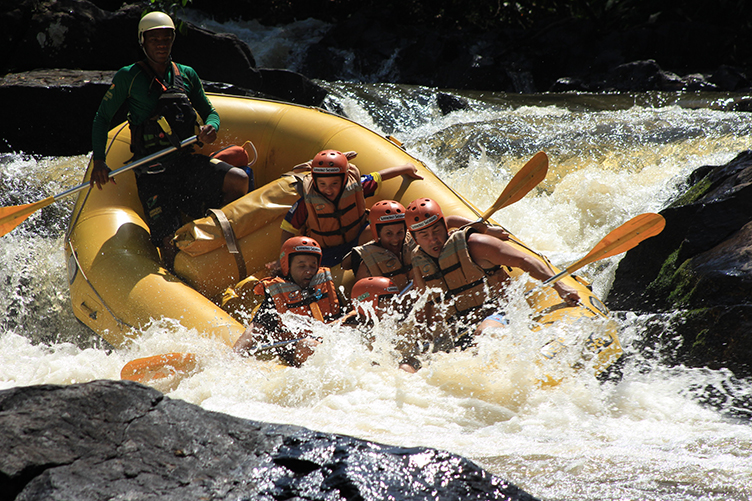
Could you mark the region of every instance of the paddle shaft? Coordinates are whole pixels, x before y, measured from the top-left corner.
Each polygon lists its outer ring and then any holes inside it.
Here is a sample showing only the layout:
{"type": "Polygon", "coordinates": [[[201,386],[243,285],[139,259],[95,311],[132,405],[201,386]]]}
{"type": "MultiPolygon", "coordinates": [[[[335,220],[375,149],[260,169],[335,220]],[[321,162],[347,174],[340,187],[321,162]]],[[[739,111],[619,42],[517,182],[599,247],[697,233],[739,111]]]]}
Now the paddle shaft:
{"type": "MultiPolygon", "coordinates": [[[[32,214],[37,211],[52,204],[60,199],[78,192],[90,187],[92,181],[89,181],[64,191],[60,193],[32,203],[18,206],[0,207],[0,236],[6,235],[24,221],[32,214]]],[[[179,147],[172,146],[131,163],[109,173],[107,177],[111,178],[119,174],[151,162],[158,158],[198,141],[198,137],[194,135],[186,140],[182,141],[179,147]]]]}
{"type": "MultiPolygon", "coordinates": [[[[179,147],[173,146],[163,149],[110,172],[107,177],[112,178],[120,174],[149,163],[161,157],[195,143],[198,141],[198,136],[194,135],[180,142],[179,147]]],[[[52,197],[55,201],[83,190],[90,186],[90,182],[84,182],[77,186],[68,189],[52,197]]]]}

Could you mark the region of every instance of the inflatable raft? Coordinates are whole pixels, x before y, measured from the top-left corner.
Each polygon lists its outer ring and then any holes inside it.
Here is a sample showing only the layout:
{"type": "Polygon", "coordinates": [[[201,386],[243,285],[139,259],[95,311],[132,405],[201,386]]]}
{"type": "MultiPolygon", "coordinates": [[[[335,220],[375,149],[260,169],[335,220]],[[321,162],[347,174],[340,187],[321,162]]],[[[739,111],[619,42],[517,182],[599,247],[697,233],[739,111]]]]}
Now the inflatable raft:
{"type": "MultiPolygon", "coordinates": [[[[140,328],[152,320],[164,317],[178,320],[184,326],[232,345],[246,328],[234,310],[240,301],[250,301],[245,292],[256,279],[266,275],[264,264],[278,258],[281,220],[298,197],[293,176],[285,175],[292,167],[310,159],[323,148],[358,152],[354,162],[363,174],[410,162],[417,166],[423,181],[395,178],[384,182],[376,196],[368,199],[370,205],[384,199],[396,199],[406,206],[415,198],[428,196],[438,201],[445,213],[477,219],[482,212],[446,185],[419,160],[409,155],[394,138],[384,137],[352,121],[320,109],[266,100],[212,94],[210,98],[221,117],[223,127],[215,144],[202,146],[201,153],[209,154],[229,144],[242,145],[250,140],[255,147],[254,173],[257,189],[222,209],[220,214],[189,222],[176,232],[179,251],[172,275],[160,263],[159,253],[150,241],[132,171],[117,176],[117,184],[109,183],[101,190],[89,189],[80,192],[69,226],[66,248],[72,306],[77,318],[115,347],[139,336],[140,328]]],[[[580,278],[568,276],[562,279],[579,290],[582,301],[580,306],[568,307],[549,286],[530,296],[539,325],[596,317],[606,319],[609,311],[580,278]]],[[[619,358],[622,352],[614,325],[594,330],[581,349],[592,359],[595,373],[601,372],[619,358]]],[[[106,163],[113,169],[125,164],[131,158],[128,127],[124,123],[110,131],[106,163]]],[[[352,282],[352,273],[333,268],[336,280],[348,288],[352,282]]],[[[513,237],[511,243],[542,260],[547,260],[513,237]]],[[[553,356],[561,347],[554,341],[541,351],[546,356],[553,356]]]]}

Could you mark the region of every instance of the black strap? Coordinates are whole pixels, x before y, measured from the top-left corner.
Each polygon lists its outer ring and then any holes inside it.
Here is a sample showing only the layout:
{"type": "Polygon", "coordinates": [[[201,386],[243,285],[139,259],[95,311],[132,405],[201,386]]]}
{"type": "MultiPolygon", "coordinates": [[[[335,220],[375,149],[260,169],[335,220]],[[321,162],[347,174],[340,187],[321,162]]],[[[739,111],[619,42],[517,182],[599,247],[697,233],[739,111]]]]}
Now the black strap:
{"type": "Polygon", "coordinates": [[[290,309],[301,306],[307,306],[320,300],[328,297],[328,291],[320,294],[312,294],[310,293],[303,295],[302,299],[293,303],[289,303],[287,305],[290,309]]]}

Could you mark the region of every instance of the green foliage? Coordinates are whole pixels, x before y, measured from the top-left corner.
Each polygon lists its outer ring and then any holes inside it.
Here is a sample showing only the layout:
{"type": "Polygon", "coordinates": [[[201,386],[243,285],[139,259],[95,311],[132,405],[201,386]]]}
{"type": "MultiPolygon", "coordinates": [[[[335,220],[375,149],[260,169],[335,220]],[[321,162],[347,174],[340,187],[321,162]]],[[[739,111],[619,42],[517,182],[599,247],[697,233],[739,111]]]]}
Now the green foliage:
{"type": "MultiPolygon", "coordinates": [[[[603,30],[622,30],[657,22],[678,22],[695,21],[722,26],[752,26],[752,3],[748,0],[613,0],[475,0],[471,2],[464,0],[259,0],[242,0],[243,5],[251,5],[255,16],[273,24],[289,22],[293,19],[312,17],[320,19],[340,19],[366,9],[390,13],[395,24],[420,24],[451,29],[474,30],[490,30],[503,26],[515,26],[523,29],[546,25],[568,19],[579,19],[593,21],[603,30]]],[[[166,0],[149,0],[153,3],[175,4],[166,0]]]]}
{"type": "Polygon", "coordinates": [[[143,11],[142,16],[149,12],[156,11],[161,11],[167,13],[172,18],[175,23],[177,31],[184,35],[187,29],[184,22],[177,16],[182,12],[184,8],[191,4],[193,0],[149,0],[149,7],[143,11]]]}

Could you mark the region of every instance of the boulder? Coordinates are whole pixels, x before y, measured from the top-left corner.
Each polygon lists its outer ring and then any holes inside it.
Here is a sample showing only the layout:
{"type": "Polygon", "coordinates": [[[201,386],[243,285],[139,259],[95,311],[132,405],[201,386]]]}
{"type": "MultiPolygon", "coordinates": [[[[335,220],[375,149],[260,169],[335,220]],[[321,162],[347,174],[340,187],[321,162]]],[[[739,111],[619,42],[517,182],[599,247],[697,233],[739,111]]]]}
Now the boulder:
{"type": "MultiPolygon", "coordinates": [[[[71,155],[90,152],[91,121],[115,71],[144,57],[137,40],[137,25],[144,8],[143,4],[124,4],[114,11],[108,11],[86,0],[54,0],[42,3],[31,0],[10,1],[0,0],[0,39],[6,49],[0,53],[0,72],[5,75],[0,81],[0,98],[7,116],[14,118],[2,122],[0,151],[20,151],[48,155],[71,155]]],[[[204,81],[207,89],[242,95],[263,96],[311,106],[319,106],[326,96],[326,91],[301,74],[286,70],[258,69],[249,47],[233,34],[216,34],[184,22],[173,46],[173,59],[192,66],[204,81]]]]}
{"type": "Polygon", "coordinates": [[[137,383],[104,380],[66,386],[47,385],[11,388],[0,393],[0,498],[17,500],[59,500],[158,499],[168,501],[260,499],[264,500],[309,499],[346,500],[379,499],[408,500],[460,499],[465,500],[534,500],[532,496],[461,457],[431,448],[389,446],[349,437],[318,432],[295,426],[260,423],[205,410],[186,402],[169,399],[157,391],[137,383]]]}
{"type": "MultiPolygon", "coordinates": [[[[675,362],[695,366],[726,367],[740,377],[752,376],[752,245],[752,151],[745,151],[726,165],[700,167],[689,177],[687,191],[661,213],[666,219],[666,227],[663,232],[629,251],[619,263],[606,303],[611,309],[655,313],[679,312],[673,326],[683,341],[675,356],[675,362]]],[[[658,329],[642,342],[648,345],[653,344],[657,336],[671,336],[672,334],[658,329]]]]}
{"type": "MultiPolygon", "coordinates": [[[[0,78],[0,98],[9,117],[14,119],[0,122],[0,152],[11,151],[54,156],[84,154],[91,151],[91,127],[94,116],[115,72],[89,70],[49,69],[10,74],[0,78]]],[[[205,91],[236,95],[264,97],[314,106],[320,105],[326,96],[326,90],[298,74],[290,71],[260,69],[258,73],[260,79],[257,92],[242,86],[221,82],[203,81],[205,91]]],[[[111,125],[115,126],[125,120],[125,113],[122,109],[111,125]]]]}

